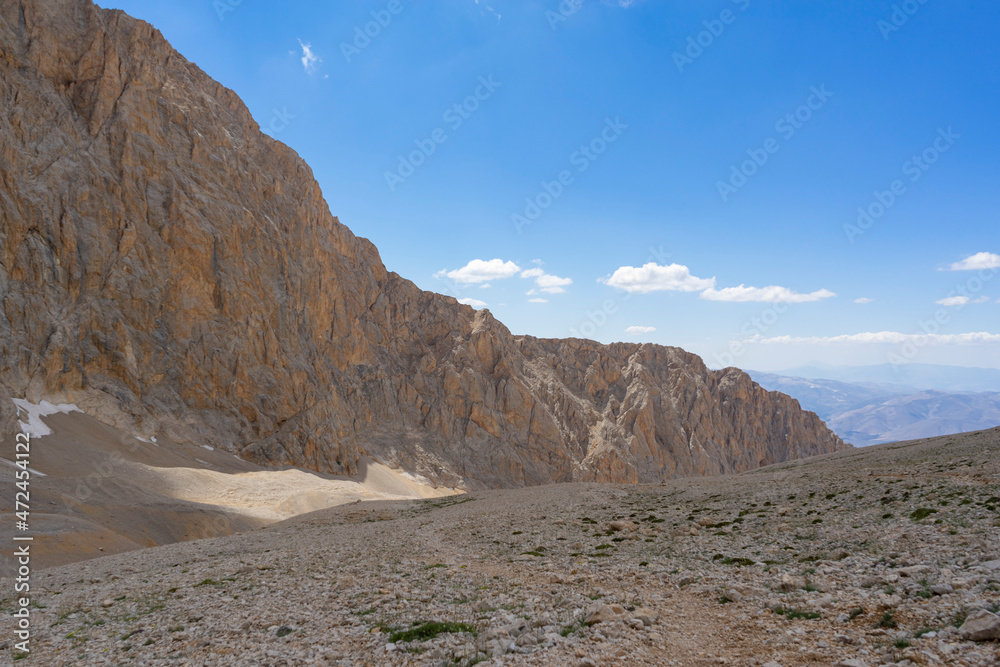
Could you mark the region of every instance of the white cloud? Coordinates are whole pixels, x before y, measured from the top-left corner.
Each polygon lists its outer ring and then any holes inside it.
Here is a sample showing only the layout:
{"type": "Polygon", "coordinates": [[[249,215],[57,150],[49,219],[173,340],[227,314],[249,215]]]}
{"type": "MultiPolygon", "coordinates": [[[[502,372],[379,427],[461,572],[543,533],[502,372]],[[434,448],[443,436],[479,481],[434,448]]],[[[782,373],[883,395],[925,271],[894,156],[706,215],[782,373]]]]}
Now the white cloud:
{"type": "Polygon", "coordinates": [[[1000,255],[987,252],[980,252],[950,265],[941,270],[959,271],[1000,269],[1000,255]]]}
{"type": "Polygon", "coordinates": [[[700,296],[704,299],[714,301],[743,302],[788,303],[800,303],[813,302],[836,296],[833,292],[823,289],[807,294],[799,293],[784,287],[774,286],[759,288],[741,285],[737,287],[724,288],[720,290],[710,289],[705,290],[700,296]]]}
{"type": "Polygon", "coordinates": [[[318,65],[323,60],[312,51],[311,43],[305,42],[305,43],[299,38],[299,43],[302,50],[301,62],[306,73],[312,75],[316,70],[318,65]]]}
{"type": "Polygon", "coordinates": [[[487,289],[492,287],[493,286],[489,283],[486,283],[479,285],[479,288],[482,289],[487,289]]]}
{"type": "Polygon", "coordinates": [[[572,284],[573,280],[569,278],[563,278],[552,274],[546,273],[542,268],[534,268],[521,271],[521,278],[534,278],[537,289],[530,290],[527,294],[532,295],[540,292],[545,293],[556,294],[565,292],[565,287],[572,284]]]}
{"type": "Polygon", "coordinates": [[[482,308],[488,305],[486,302],[477,299],[471,298],[463,298],[458,300],[459,303],[470,306],[476,308],[482,308]]]}
{"type": "Polygon", "coordinates": [[[600,280],[606,285],[632,293],[647,293],[659,291],[671,291],[694,292],[714,288],[715,284],[715,278],[703,279],[691,275],[689,268],[678,264],[672,264],[662,267],[653,261],[640,267],[624,266],[619,268],[611,275],[600,280]]]}
{"type": "Polygon", "coordinates": [[[833,292],[823,289],[807,294],[798,293],[786,287],[770,286],[760,288],[742,285],[715,290],[716,278],[703,279],[692,275],[688,266],[676,264],[662,266],[652,261],[640,267],[623,266],[617,269],[611,276],[598,280],[605,284],[632,293],[645,293],[662,291],[701,292],[700,297],[705,300],[735,302],[801,303],[818,301],[836,296],[833,292]]]}
{"type": "Polygon", "coordinates": [[[463,267],[452,271],[442,270],[434,275],[438,278],[446,277],[456,282],[468,284],[473,283],[485,283],[493,280],[509,278],[517,274],[521,269],[512,261],[504,261],[500,259],[485,260],[475,259],[463,267]]]}
{"type": "Polygon", "coordinates": [[[970,302],[970,298],[966,296],[951,296],[953,297],[948,297],[935,301],[936,304],[944,306],[964,306],[970,302]]]}
{"type": "Polygon", "coordinates": [[[874,302],[874,299],[866,297],[862,297],[857,299],[856,300],[855,298],[854,303],[859,304],[868,304],[874,302]]]}
{"type": "Polygon", "coordinates": [[[636,325],[634,326],[630,326],[625,329],[625,333],[632,335],[638,335],[643,334],[652,333],[656,331],[656,327],[646,326],[640,326],[636,325]]]}
{"type": "Polygon", "coordinates": [[[528,300],[531,303],[543,304],[549,302],[549,300],[544,298],[532,298],[528,300]]]}
{"type": "Polygon", "coordinates": [[[900,344],[911,342],[919,346],[931,344],[936,345],[962,345],[996,343],[1000,342],[1000,335],[986,332],[977,332],[958,334],[909,334],[885,331],[883,332],[869,332],[828,337],[801,337],[783,336],[766,338],[758,334],[745,340],[746,343],[774,344],[900,344]]]}

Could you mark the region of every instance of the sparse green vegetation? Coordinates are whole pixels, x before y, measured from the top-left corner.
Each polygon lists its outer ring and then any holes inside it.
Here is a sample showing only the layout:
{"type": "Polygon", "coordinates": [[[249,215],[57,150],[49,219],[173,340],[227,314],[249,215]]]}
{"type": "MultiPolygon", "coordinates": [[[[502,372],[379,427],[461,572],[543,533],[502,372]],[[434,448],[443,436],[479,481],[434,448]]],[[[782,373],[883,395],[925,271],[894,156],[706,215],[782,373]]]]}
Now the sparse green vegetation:
{"type": "Polygon", "coordinates": [[[898,622],[894,619],[892,611],[886,611],[881,618],[878,623],[878,627],[883,628],[889,629],[898,627],[898,622]]]}
{"type": "Polygon", "coordinates": [[[776,614],[781,615],[790,620],[803,619],[809,620],[821,618],[820,614],[812,611],[805,611],[789,608],[779,607],[774,610],[776,614]]]}
{"type": "Polygon", "coordinates": [[[465,623],[445,622],[435,622],[423,623],[409,629],[393,631],[389,636],[389,642],[401,642],[426,641],[434,638],[441,634],[450,633],[467,633],[476,634],[477,630],[474,626],[465,623]]]}
{"type": "Polygon", "coordinates": [[[938,510],[930,508],[919,508],[910,513],[910,518],[915,521],[920,521],[926,518],[932,514],[937,513],[938,510]]]}

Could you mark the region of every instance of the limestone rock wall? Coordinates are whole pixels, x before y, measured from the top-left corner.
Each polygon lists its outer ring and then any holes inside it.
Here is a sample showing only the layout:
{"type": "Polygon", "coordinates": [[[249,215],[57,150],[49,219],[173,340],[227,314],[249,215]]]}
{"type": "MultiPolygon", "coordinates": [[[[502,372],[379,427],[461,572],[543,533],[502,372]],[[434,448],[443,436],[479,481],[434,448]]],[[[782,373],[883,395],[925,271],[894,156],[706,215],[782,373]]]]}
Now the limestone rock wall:
{"type": "MultiPolygon", "coordinates": [[[[301,465],[324,471],[352,473],[364,453],[449,484],[512,486],[572,480],[647,482],[675,476],[730,472],[847,447],[817,417],[783,394],[765,392],[739,370],[709,371],[698,357],[671,347],[515,337],[490,314],[422,290],[384,268],[373,244],[354,235],[331,214],[309,167],[289,148],[263,134],[240,99],[171,48],[156,29],[119,11],[100,9],[87,0],[0,1],[0,396],[63,397],[111,422],[145,433],[163,432],[178,440],[210,443],[264,463],[301,465]]],[[[14,413],[0,407],[0,427],[9,428],[14,413]]]]}

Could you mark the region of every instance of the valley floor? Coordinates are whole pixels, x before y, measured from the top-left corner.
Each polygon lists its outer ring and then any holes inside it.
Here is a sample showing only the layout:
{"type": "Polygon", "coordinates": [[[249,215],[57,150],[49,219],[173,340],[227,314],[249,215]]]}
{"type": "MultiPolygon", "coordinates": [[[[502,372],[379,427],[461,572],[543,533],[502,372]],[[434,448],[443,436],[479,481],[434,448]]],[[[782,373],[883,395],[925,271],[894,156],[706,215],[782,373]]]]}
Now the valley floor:
{"type": "MultiPolygon", "coordinates": [[[[564,485],[421,500],[367,502],[322,510],[246,533],[119,554],[36,572],[31,664],[344,665],[770,665],[996,665],[1000,659],[999,630],[1000,564],[1000,430],[837,453],[732,477],[682,480],[655,486],[564,485]]],[[[9,622],[13,599],[6,598],[1,609],[9,622]]],[[[9,580],[0,583],[3,596],[13,589],[9,580]]]]}

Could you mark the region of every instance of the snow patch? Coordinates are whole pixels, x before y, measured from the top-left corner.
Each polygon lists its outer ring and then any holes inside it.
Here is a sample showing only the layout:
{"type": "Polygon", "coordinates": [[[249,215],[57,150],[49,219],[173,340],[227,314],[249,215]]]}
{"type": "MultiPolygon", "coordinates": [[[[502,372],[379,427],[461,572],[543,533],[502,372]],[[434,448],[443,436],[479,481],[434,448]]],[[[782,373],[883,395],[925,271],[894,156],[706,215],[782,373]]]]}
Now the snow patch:
{"type": "Polygon", "coordinates": [[[201,447],[209,451],[214,451],[215,448],[211,446],[205,445],[201,445],[201,447]]]}
{"type": "Polygon", "coordinates": [[[24,399],[12,399],[19,412],[24,411],[27,415],[27,422],[19,421],[21,432],[32,437],[41,437],[52,434],[52,430],[41,420],[44,417],[60,413],[67,414],[71,412],[83,412],[74,404],[62,404],[56,405],[44,400],[38,404],[34,404],[24,399]]]}

